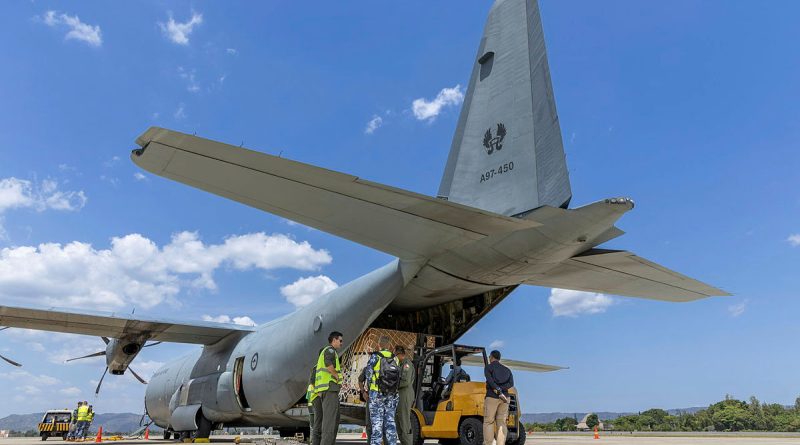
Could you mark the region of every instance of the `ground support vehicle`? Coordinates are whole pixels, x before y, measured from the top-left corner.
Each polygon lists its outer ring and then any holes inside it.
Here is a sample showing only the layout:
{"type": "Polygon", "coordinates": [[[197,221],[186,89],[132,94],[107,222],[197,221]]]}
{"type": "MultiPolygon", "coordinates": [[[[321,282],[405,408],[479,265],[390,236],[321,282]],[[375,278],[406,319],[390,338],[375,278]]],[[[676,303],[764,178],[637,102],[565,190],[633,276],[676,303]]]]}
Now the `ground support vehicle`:
{"type": "Polygon", "coordinates": [[[39,434],[43,442],[50,437],[60,437],[65,441],[69,432],[70,425],[72,418],[72,411],[65,409],[63,410],[48,410],[44,415],[41,422],[38,425],[39,434]]]}

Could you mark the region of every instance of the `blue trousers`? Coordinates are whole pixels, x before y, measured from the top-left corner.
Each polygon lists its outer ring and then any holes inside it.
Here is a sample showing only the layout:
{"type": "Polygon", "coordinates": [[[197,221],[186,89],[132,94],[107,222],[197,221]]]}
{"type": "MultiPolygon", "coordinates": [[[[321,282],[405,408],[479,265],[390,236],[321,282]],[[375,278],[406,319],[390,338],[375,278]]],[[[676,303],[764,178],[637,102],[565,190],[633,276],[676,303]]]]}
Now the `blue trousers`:
{"type": "Polygon", "coordinates": [[[369,396],[369,415],[371,427],[370,445],[381,445],[383,437],[385,436],[387,445],[396,445],[398,439],[395,418],[399,397],[397,393],[393,394],[382,394],[377,391],[370,391],[369,396]]]}

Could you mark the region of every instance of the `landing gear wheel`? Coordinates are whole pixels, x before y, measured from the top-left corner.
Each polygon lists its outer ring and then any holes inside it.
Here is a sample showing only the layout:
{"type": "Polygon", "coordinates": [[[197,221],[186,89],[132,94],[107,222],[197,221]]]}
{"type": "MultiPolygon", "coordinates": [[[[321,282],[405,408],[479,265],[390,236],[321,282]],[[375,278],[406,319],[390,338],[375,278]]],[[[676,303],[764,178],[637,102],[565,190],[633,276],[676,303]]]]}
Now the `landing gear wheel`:
{"type": "Polygon", "coordinates": [[[475,418],[464,418],[459,427],[459,436],[461,445],[479,445],[483,443],[483,425],[482,421],[475,418]]]}
{"type": "Polygon", "coordinates": [[[165,429],[163,432],[163,439],[166,440],[170,440],[171,438],[171,432],[169,429],[165,429]]]}
{"type": "Polygon", "coordinates": [[[424,445],[424,438],[421,437],[421,427],[418,419],[416,414],[412,411],[410,420],[411,432],[411,445],[424,445]]]}
{"type": "Polygon", "coordinates": [[[517,428],[518,436],[516,440],[512,441],[507,441],[507,445],[524,445],[526,441],[526,432],[522,423],[520,422],[519,421],[517,428]]]}
{"type": "Polygon", "coordinates": [[[195,433],[194,437],[197,439],[209,439],[211,431],[213,426],[211,421],[208,420],[203,414],[201,409],[198,413],[198,417],[197,422],[198,428],[195,433]]]}

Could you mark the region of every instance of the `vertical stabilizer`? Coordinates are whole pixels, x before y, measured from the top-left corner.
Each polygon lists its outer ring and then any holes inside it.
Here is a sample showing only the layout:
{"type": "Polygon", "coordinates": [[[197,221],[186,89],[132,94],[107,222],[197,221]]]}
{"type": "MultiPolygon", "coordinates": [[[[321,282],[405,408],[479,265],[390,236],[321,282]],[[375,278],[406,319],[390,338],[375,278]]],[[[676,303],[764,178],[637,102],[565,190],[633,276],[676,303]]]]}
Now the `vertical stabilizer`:
{"type": "Polygon", "coordinates": [[[543,205],[566,208],[571,197],[571,192],[560,130],[551,83],[539,10],[536,0],[496,0],[487,20],[439,192],[439,196],[458,203],[510,216],[524,213],[543,205]]]}

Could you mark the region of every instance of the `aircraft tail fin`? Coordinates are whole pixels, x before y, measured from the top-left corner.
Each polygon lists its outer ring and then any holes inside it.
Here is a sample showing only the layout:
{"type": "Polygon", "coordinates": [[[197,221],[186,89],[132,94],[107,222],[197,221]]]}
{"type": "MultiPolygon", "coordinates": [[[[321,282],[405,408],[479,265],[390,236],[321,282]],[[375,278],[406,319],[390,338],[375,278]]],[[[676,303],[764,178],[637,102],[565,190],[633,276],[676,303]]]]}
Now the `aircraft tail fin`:
{"type": "Polygon", "coordinates": [[[543,205],[566,208],[571,198],[571,192],[562,139],[552,88],[539,9],[536,0],[496,0],[489,14],[481,41],[438,195],[447,200],[509,216],[520,215],[543,205]]]}

